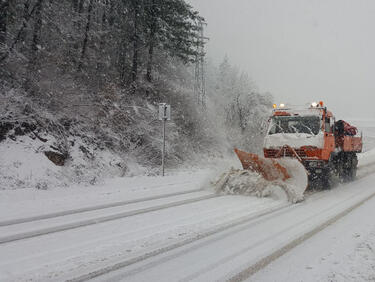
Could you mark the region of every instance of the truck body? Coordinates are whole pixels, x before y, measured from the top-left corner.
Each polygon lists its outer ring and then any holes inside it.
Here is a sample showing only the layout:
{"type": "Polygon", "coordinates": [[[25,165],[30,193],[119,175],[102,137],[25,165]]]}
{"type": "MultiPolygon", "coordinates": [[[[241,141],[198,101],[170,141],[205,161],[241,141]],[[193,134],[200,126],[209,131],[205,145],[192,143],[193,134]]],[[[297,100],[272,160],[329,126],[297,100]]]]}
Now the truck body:
{"type": "Polygon", "coordinates": [[[263,148],[264,157],[275,159],[286,157],[293,157],[298,159],[303,165],[307,171],[310,186],[319,181],[319,185],[330,186],[334,177],[344,181],[352,180],[355,176],[358,162],[357,153],[362,152],[362,136],[358,136],[358,130],[343,120],[336,121],[332,113],[324,106],[322,102],[317,103],[313,103],[308,107],[300,109],[285,106],[275,107],[269,120],[269,125],[263,148]]]}

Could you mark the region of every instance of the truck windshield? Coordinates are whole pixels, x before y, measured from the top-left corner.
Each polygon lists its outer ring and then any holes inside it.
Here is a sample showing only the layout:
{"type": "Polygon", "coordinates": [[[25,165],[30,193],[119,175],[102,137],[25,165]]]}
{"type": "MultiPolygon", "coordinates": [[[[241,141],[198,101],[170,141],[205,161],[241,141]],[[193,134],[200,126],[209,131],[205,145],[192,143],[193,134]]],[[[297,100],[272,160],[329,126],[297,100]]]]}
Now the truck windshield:
{"type": "Polygon", "coordinates": [[[302,133],[314,135],[318,135],[320,128],[320,120],[319,116],[272,116],[268,134],[270,135],[280,133],[302,133]]]}

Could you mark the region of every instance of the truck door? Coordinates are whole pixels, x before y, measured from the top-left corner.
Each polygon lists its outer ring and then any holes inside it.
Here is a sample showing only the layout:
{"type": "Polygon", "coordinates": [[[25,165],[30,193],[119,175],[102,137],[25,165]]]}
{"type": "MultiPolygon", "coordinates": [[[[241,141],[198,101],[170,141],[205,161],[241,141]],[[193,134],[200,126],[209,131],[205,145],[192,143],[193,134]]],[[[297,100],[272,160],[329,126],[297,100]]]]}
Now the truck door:
{"type": "Polygon", "coordinates": [[[324,148],[322,154],[323,159],[328,160],[330,156],[331,152],[333,152],[335,149],[335,139],[333,129],[334,131],[334,123],[333,118],[327,117],[325,117],[324,120],[324,148]]]}

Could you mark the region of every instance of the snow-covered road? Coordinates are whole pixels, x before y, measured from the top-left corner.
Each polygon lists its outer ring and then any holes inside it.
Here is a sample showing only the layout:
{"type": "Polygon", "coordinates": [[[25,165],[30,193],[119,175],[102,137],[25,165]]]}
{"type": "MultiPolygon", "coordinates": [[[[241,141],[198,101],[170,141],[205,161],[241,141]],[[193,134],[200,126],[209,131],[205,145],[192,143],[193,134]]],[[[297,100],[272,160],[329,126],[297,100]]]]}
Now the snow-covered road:
{"type": "Polygon", "coordinates": [[[303,281],[307,282],[324,281],[375,281],[375,225],[374,221],[375,207],[375,198],[372,198],[361,206],[354,210],[349,214],[331,225],[303,243],[273,262],[263,269],[253,275],[246,281],[292,282],[303,281]]]}
{"type": "Polygon", "coordinates": [[[246,196],[218,195],[208,188],[208,180],[213,180],[211,171],[186,172],[164,178],[156,177],[117,179],[103,187],[80,187],[76,189],[61,189],[49,191],[9,190],[0,191],[0,281],[84,281],[90,279],[101,281],[201,281],[224,280],[281,281],[300,281],[315,277],[319,280],[331,279],[334,274],[359,278],[349,271],[330,267],[322,268],[326,272],[319,273],[323,261],[330,261],[331,266],[337,263],[353,268],[357,266],[340,258],[344,257],[359,261],[367,280],[372,278],[368,270],[374,268],[374,254],[373,249],[375,226],[372,219],[375,190],[375,150],[361,155],[357,181],[340,185],[331,190],[309,194],[304,202],[293,205],[282,200],[246,196]],[[279,276],[287,266],[298,264],[299,268],[288,268],[288,272],[279,276]],[[342,233],[342,243],[332,241],[342,233]],[[358,257],[358,249],[363,250],[363,257],[358,257]],[[304,255],[305,249],[312,257],[304,255]],[[354,232],[351,226],[357,226],[354,232]]]}
{"type": "Polygon", "coordinates": [[[260,218],[255,219],[233,228],[171,251],[128,266],[105,276],[98,277],[98,281],[149,281],[156,277],[161,281],[186,281],[190,280],[201,281],[228,280],[239,281],[249,277],[270,262],[318,232],[328,225],[334,222],[362,203],[375,195],[375,190],[372,184],[375,180],[373,176],[348,185],[344,185],[333,190],[315,194],[307,199],[304,203],[291,206],[260,218]]]}
{"type": "MultiPolygon", "coordinates": [[[[271,199],[240,196],[222,196],[198,200],[175,206],[147,211],[103,222],[46,234],[17,240],[0,242],[0,280],[13,281],[25,281],[31,279],[38,281],[84,280],[94,278],[100,281],[149,281],[156,277],[161,281],[192,280],[202,281],[231,279],[240,280],[248,277],[296,245],[322,229],[373,195],[375,176],[370,175],[355,182],[310,195],[303,203],[292,205],[271,199]]],[[[131,212],[141,209],[212,195],[209,191],[200,191],[114,207],[0,227],[2,238],[82,221],[114,214],[131,212]]]]}
{"type": "MultiPolygon", "coordinates": [[[[145,201],[118,206],[55,217],[48,217],[44,219],[25,222],[25,216],[21,217],[23,223],[0,226],[0,264],[1,274],[4,279],[18,281],[32,278],[38,281],[54,279],[61,280],[72,278],[120,262],[132,262],[143,259],[162,250],[178,247],[238,224],[267,212],[289,205],[270,199],[261,199],[238,196],[219,196],[209,191],[201,191],[145,201]],[[104,222],[101,218],[111,217],[116,216],[104,222]],[[90,224],[80,224],[87,220],[90,224]]],[[[10,223],[17,223],[14,217],[10,223]]]]}

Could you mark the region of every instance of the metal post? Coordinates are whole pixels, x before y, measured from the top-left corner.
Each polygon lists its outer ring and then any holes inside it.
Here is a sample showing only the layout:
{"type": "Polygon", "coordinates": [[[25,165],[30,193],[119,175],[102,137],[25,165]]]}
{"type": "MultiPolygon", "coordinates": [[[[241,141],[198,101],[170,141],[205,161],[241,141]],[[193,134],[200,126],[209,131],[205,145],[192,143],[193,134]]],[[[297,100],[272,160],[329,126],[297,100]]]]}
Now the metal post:
{"type": "Polygon", "coordinates": [[[162,143],[162,176],[166,175],[165,174],[165,151],[166,133],[166,121],[172,120],[171,119],[171,114],[170,116],[171,110],[171,106],[165,103],[160,103],[159,106],[159,120],[163,121],[162,122],[162,132],[163,138],[162,143]]]}
{"type": "Polygon", "coordinates": [[[162,153],[162,176],[164,176],[164,166],[165,150],[165,130],[166,118],[163,118],[163,138],[162,153]]]}

